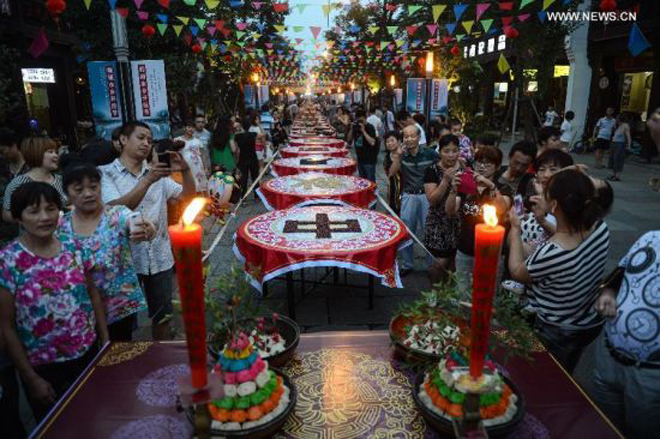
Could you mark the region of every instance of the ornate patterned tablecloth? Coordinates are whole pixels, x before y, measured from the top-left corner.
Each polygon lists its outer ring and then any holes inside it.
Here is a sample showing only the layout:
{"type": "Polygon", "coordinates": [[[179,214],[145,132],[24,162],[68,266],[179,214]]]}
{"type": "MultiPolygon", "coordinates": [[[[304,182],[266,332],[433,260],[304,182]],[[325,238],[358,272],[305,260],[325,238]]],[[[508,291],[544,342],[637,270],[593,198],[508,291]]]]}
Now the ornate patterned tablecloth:
{"type": "Polygon", "coordinates": [[[327,137],[316,137],[296,138],[294,137],[289,140],[289,146],[325,146],[333,148],[345,148],[346,144],[344,140],[331,138],[327,137]]]}
{"type": "Polygon", "coordinates": [[[350,158],[319,156],[315,155],[311,156],[279,159],[274,161],[271,166],[271,173],[276,177],[299,174],[306,172],[321,172],[329,174],[344,175],[353,175],[356,169],[356,161],[350,158]]]}
{"type": "Polygon", "coordinates": [[[309,144],[311,145],[297,146],[291,146],[280,149],[281,158],[289,158],[316,155],[320,155],[334,157],[346,157],[349,153],[348,149],[325,145],[321,144],[309,144]]]}
{"type": "Polygon", "coordinates": [[[246,272],[251,276],[252,284],[260,290],[264,282],[285,273],[308,267],[338,267],[368,273],[380,278],[384,286],[402,288],[396,258],[397,250],[411,244],[408,232],[401,221],[391,216],[372,210],[335,206],[313,206],[268,212],[246,221],[236,231],[234,249],[237,257],[244,263],[246,272]]]}
{"type": "MultiPolygon", "coordinates": [[[[411,386],[414,374],[408,367],[391,357],[388,334],[384,331],[303,333],[294,360],[282,370],[292,378],[298,392],[298,404],[277,438],[332,439],[380,438],[428,439],[437,437],[418,414],[412,399],[411,386]]],[[[143,439],[190,438],[193,430],[186,418],[175,410],[177,394],[176,379],[187,372],[185,342],[149,343],[116,343],[104,349],[98,358],[69,393],[35,431],[35,437],[46,438],[143,439]]],[[[528,414],[511,437],[515,439],[584,439],[589,438],[612,439],[621,437],[549,354],[535,353],[533,363],[514,359],[505,367],[526,398],[528,414]]]]}
{"type": "Polygon", "coordinates": [[[316,173],[306,173],[276,178],[262,183],[257,193],[268,210],[286,209],[292,207],[301,207],[321,202],[325,203],[332,202],[340,205],[364,208],[369,208],[376,202],[375,191],[376,187],[375,183],[361,177],[316,173]]]}

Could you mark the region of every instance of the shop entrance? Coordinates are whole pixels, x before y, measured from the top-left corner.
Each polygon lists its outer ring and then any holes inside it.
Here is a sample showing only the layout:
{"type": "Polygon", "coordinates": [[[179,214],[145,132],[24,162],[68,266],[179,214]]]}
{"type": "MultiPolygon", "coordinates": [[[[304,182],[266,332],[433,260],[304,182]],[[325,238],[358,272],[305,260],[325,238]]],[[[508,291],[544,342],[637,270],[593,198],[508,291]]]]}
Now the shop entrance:
{"type": "Polygon", "coordinates": [[[639,116],[642,121],[646,121],[650,97],[653,78],[653,72],[626,73],[621,75],[620,84],[621,95],[620,108],[620,112],[633,113],[639,116]]]}
{"type": "Polygon", "coordinates": [[[27,107],[31,118],[36,119],[38,123],[38,132],[45,130],[50,133],[52,127],[52,123],[50,113],[50,105],[48,89],[49,85],[55,83],[55,78],[54,69],[44,68],[23,68],[21,70],[27,107]]]}

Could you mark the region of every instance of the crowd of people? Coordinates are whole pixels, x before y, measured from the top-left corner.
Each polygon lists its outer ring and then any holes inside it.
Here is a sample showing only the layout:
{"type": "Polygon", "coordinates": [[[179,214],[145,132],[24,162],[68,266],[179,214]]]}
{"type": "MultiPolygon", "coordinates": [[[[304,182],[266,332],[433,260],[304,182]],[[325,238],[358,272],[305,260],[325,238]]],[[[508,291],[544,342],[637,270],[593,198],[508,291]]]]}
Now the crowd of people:
{"type": "MultiPolygon", "coordinates": [[[[177,205],[193,196],[206,193],[210,176],[219,171],[235,175],[242,196],[288,139],[289,129],[300,107],[296,103],[219,117],[209,132],[203,114],[185,122],[179,134],[156,142],[148,125],[131,121],[114,130],[111,141],[90,145],[77,152],[59,155],[56,143],[46,137],[30,136],[19,140],[8,130],[0,130],[0,152],[6,164],[0,177],[3,205],[0,226],[0,411],[12,438],[25,435],[18,412],[19,376],[36,419],[42,419],[107,341],[131,341],[139,313],[147,311],[154,340],[170,339],[173,310],[174,266],[167,226],[177,205]]],[[[571,114],[567,113],[561,130],[553,126],[557,115],[539,131],[538,142],[520,141],[509,149],[507,165],[495,138],[486,134],[468,138],[460,120],[441,117],[428,121],[421,115],[376,108],[346,107],[322,100],[317,108],[327,114],[338,138],[344,139],[356,158],[360,176],[375,182],[382,162],[389,208],[423,244],[426,261],[416,268],[426,271],[432,284],[454,278],[468,301],[474,258],[474,229],[483,219],[482,206],[493,204],[508,234],[498,276],[502,291],[519,298],[521,310],[530,320],[539,339],[568,371],[572,373],[587,345],[597,339],[595,380],[598,403],[632,437],[641,437],[659,427],[655,419],[636,416],[639,407],[660,409],[660,331],[645,338],[627,324],[631,316],[645,311],[660,321],[660,304],[654,301],[658,286],[641,280],[659,278],[656,256],[660,251],[660,232],[650,232],[639,239],[612,275],[604,276],[611,238],[606,218],[615,197],[609,182],[590,176],[584,166],[576,165],[568,151],[571,114]]],[[[621,154],[630,136],[623,119],[613,125],[609,114],[597,123],[594,137],[611,140],[612,182],[620,178],[622,166],[621,154]]],[[[414,249],[410,246],[403,250],[400,275],[405,278],[415,269],[414,249]]]]}
{"type": "MultiPolygon", "coordinates": [[[[471,275],[474,265],[474,227],[483,220],[482,207],[487,203],[496,207],[499,223],[505,226],[506,239],[498,277],[502,293],[518,298],[521,309],[539,339],[569,373],[573,372],[587,346],[596,341],[594,381],[596,401],[627,437],[641,438],[652,437],[660,426],[657,419],[642,415],[660,410],[660,302],[650,298],[657,296],[660,276],[656,257],[660,254],[660,232],[652,231],[642,236],[622,259],[619,268],[609,275],[604,272],[611,245],[607,217],[614,204],[614,192],[610,182],[620,181],[624,158],[630,147],[630,131],[625,114],[613,119],[612,109],[595,127],[596,167],[602,167],[603,151],[608,151],[612,177],[601,179],[590,176],[585,166],[575,164],[569,152],[574,141],[573,112],[567,111],[560,128],[556,126],[558,116],[551,108],[537,136],[538,143],[525,140],[516,143],[509,149],[507,166],[503,166],[503,153],[496,145],[496,139],[484,134],[475,137],[474,142],[463,133],[461,120],[440,117],[427,122],[422,115],[410,115],[404,111],[393,117],[390,110],[372,109],[368,119],[360,108],[349,110],[338,106],[332,123],[355,150],[361,177],[374,179],[369,167],[377,163],[379,146],[383,144],[388,206],[423,243],[427,260],[418,268],[427,272],[432,285],[455,277],[458,289],[469,299],[471,275]]],[[[413,247],[403,251],[400,275],[406,278],[414,269],[413,247]]]]}

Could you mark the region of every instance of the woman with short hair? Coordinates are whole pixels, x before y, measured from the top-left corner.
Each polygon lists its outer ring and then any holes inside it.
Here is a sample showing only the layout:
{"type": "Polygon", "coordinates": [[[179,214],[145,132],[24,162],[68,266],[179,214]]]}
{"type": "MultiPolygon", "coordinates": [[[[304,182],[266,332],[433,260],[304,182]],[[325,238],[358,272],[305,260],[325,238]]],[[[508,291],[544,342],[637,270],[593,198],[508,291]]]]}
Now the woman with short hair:
{"type": "Polygon", "coordinates": [[[94,285],[90,271],[95,263],[91,255],[71,241],[57,239],[55,232],[62,207],[61,196],[52,186],[42,182],[28,182],[19,187],[12,193],[11,208],[12,217],[22,226],[23,233],[0,251],[0,331],[6,344],[6,348],[22,380],[37,422],[41,420],[73,383],[95,356],[99,343],[104,344],[109,340],[103,307],[98,289],[94,285]]]}
{"type": "Polygon", "coordinates": [[[58,232],[61,239],[71,239],[79,246],[90,250],[93,254],[94,265],[93,276],[94,284],[99,288],[105,311],[110,339],[114,341],[131,341],[133,329],[137,326],[137,313],[147,309],[146,299],[139,282],[134,266],[129,242],[145,241],[155,238],[156,229],[153,223],[122,205],[106,206],[102,201],[101,174],[92,164],[79,164],[67,168],[63,175],[63,183],[73,207],[72,211],[65,214],[58,232]]]}
{"type": "Polygon", "coordinates": [[[44,182],[54,187],[61,197],[62,205],[68,204],[67,198],[63,189],[61,177],[56,173],[59,163],[58,148],[55,141],[47,137],[41,137],[34,136],[25,138],[21,143],[20,150],[27,165],[30,169],[29,171],[12,179],[8,185],[5,191],[3,203],[3,219],[8,222],[14,222],[11,212],[11,200],[12,194],[17,188],[26,183],[31,182],[44,182]]]}

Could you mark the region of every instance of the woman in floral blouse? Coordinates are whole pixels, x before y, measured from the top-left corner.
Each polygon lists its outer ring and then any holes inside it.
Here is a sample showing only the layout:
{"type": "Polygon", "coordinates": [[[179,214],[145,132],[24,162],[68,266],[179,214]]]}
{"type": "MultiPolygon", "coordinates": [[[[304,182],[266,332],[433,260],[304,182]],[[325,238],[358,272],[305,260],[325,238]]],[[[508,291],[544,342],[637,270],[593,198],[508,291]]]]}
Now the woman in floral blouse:
{"type": "Polygon", "coordinates": [[[125,206],[104,206],[101,195],[100,172],[92,164],[78,164],[65,169],[63,176],[63,186],[73,206],[73,210],[64,215],[58,232],[62,239],[71,239],[80,246],[92,252],[95,265],[92,273],[95,286],[99,288],[105,310],[110,339],[114,341],[131,341],[133,329],[137,322],[137,313],[146,309],[146,301],[133,265],[129,239],[135,241],[149,240],[155,236],[156,230],[152,222],[140,217],[138,213],[133,220],[128,221],[133,212],[125,206]],[[131,232],[130,221],[133,225],[131,232]]]}
{"type": "Polygon", "coordinates": [[[94,261],[71,241],[59,241],[55,235],[62,204],[60,195],[50,184],[39,182],[31,182],[20,186],[11,196],[11,215],[22,227],[23,233],[0,251],[0,332],[6,344],[6,348],[16,367],[23,382],[36,419],[40,420],[66,391],[97,353],[97,340],[104,344],[109,339],[100,295],[89,273],[94,261]]]}

